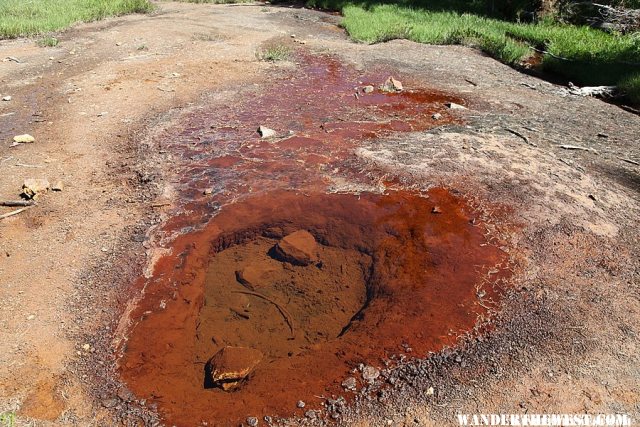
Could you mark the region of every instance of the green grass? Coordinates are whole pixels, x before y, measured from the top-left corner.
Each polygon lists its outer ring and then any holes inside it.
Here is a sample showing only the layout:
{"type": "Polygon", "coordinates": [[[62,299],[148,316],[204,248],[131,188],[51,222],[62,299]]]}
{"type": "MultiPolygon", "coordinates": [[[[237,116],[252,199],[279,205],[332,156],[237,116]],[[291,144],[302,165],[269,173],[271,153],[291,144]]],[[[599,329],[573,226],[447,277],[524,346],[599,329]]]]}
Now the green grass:
{"type": "Polygon", "coordinates": [[[49,36],[45,36],[37,41],[37,45],[41,47],[54,47],[58,45],[59,44],[59,40],[55,37],[49,36]]]}
{"type": "Polygon", "coordinates": [[[519,23],[495,19],[472,13],[442,10],[432,10],[396,4],[337,4],[342,7],[343,17],[342,24],[352,38],[360,42],[375,43],[402,38],[422,43],[443,45],[457,44],[475,47],[504,63],[518,67],[535,53],[534,48],[547,52],[542,58],[541,69],[579,85],[618,85],[635,103],[640,101],[640,35],[616,35],[589,28],[560,24],[547,19],[537,23],[519,23]]]}
{"type": "Polygon", "coordinates": [[[0,39],[34,35],[61,30],[79,22],[87,22],[102,19],[108,16],[114,16],[132,13],[143,13],[151,11],[153,7],[149,0],[0,0],[0,39]]]}
{"type": "Polygon", "coordinates": [[[276,61],[281,61],[289,59],[292,53],[292,51],[288,46],[276,44],[277,45],[273,45],[267,46],[259,50],[256,54],[258,60],[275,62],[276,61]]]}

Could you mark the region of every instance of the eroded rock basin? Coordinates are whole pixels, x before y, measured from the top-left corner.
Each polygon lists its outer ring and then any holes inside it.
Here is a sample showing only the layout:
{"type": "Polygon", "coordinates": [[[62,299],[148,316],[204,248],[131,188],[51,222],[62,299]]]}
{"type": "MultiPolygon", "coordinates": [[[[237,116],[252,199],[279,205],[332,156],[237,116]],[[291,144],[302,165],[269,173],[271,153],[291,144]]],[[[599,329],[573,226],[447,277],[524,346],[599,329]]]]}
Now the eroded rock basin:
{"type": "Polygon", "coordinates": [[[157,134],[157,146],[172,154],[176,178],[172,185],[179,195],[175,212],[162,227],[165,235],[175,236],[149,279],[140,279],[145,294],[130,317],[132,323],[119,365],[121,377],[137,397],[156,407],[167,423],[174,425],[238,425],[250,417],[289,417],[320,409],[324,398],[341,395],[349,399],[392,360],[403,357],[421,357],[455,343],[458,336],[469,331],[498,299],[500,286],[507,274],[508,255],[500,250],[477,213],[460,196],[438,187],[422,193],[403,191],[401,182],[393,184],[398,190],[379,192],[386,185],[362,174],[352,152],[362,141],[396,132],[419,131],[459,120],[445,107],[448,102],[465,103],[458,97],[406,84],[402,91],[387,91],[379,87],[394,71],[385,68],[360,72],[329,56],[316,56],[302,52],[297,55],[298,68],[274,82],[269,90],[248,93],[228,105],[213,104],[194,108],[171,127],[157,134]],[[272,126],[274,135],[263,139],[256,130],[260,126],[272,126]]]}
{"type": "Polygon", "coordinates": [[[288,416],[319,408],[319,396],[352,395],[340,386],[345,379],[355,375],[359,388],[367,382],[351,371],[360,364],[384,368],[384,362],[400,355],[420,357],[454,343],[459,335],[472,329],[486,308],[497,301],[502,280],[507,276],[507,255],[487,240],[483,225],[463,200],[442,189],[434,189],[425,194],[394,192],[384,195],[309,194],[281,191],[248,199],[224,208],[202,232],[180,237],[174,245],[175,256],[164,259],[137,313],[140,319],[130,336],[121,366],[122,377],[138,396],[156,404],[169,423],[180,425],[193,425],[204,420],[212,425],[234,425],[250,416],[288,416]],[[233,393],[206,383],[206,361],[227,345],[258,349],[265,357],[233,393]],[[298,230],[307,230],[319,242],[319,262],[299,267],[269,256],[278,239],[298,230]],[[247,266],[261,266],[261,281],[250,290],[237,279],[236,272],[247,266]],[[296,408],[299,399],[307,403],[305,409],[296,408]]]}

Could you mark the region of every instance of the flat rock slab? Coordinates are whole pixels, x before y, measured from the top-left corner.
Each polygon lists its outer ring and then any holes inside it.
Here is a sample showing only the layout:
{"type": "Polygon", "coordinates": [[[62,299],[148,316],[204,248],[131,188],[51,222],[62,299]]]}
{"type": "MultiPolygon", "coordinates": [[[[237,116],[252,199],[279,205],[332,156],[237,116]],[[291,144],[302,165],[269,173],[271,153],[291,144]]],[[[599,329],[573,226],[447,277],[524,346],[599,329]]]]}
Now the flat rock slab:
{"type": "Polygon", "coordinates": [[[214,386],[220,387],[226,391],[230,391],[238,388],[241,381],[247,378],[261,361],[263,357],[263,353],[255,349],[244,347],[235,347],[227,346],[218,351],[209,361],[207,365],[209,378],[214,386]]]}
{"type": "Polygon", "coordinates": [[[283,260],[292,264],[305,266],[313,263],[318,260],[317,247],[317,243],[312,234],[305,230],[300,230],[286,236],[278,242],[278,243],[275,247],[275,251],[278,257],[283,260]]]}
{"type": "Polygon", "coordinates": [[[269,274],[277,271],[277,268],[264,262],[255,262],[235,272],[237,281],[248,288],[253,289],[263,287],[267,284],[269,274]]]}

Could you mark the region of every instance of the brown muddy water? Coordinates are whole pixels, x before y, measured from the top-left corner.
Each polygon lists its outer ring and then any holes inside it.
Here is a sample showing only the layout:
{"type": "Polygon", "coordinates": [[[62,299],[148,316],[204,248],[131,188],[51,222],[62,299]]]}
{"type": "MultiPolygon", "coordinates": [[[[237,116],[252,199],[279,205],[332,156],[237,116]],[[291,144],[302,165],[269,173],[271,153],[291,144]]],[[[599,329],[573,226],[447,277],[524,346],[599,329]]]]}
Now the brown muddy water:
{"type": "Polygon", "coordinates": [[[203,106],[185,115],[182,126],[166,130],[156,143],[179,159],[175,166],[180,207],[162,232],[178,234],[167,247],[171,252],[159,260],[151,278],[139,280],[145,293],[131,316],[132,323],[119,365],[121,377],[137,397],[157,406],[168,425],[239,425],[249,416],[294,416],[319,407],[326,396],[354,396],[340,385],[347,377],[356,377],[360,389],[365,383],[355,369],[361,364],[382,367],[396,356],[421,357],[455,343],[458,336],[472,329],[490,304],[494,304],[508,275],[508,256],[494,245],[477,213],[460,197],[438,187],[421,194],[397,188],[384,193],[334,194],[326,192],[337,180],[370,184],[354,165],[353,151],[361,141],[394,132],[418,131],[454,121],[443,104],[465,101],[445,94],[409,87],[399,93],[361,92],[364,85],[380,86],[390,74],[386,69],[360,73],[331,57],[299,54],[297,68],[259,92],[245,95],[234,106],[203,106]],[[211,357],[226,346],[259,350],[260,357],[253,372],[229,390],[211,381],[211,357]],[[283,237],[300,230],[308,231],[318,243],[315,261],[306,266],[285,261],[273,251],[283,237]],[[277,138],[263,140],[255,131],[260,124],[277,130],[277,138]],[[438,122],[431,117],[436,111],[443,115],[438,122]],[[304,409],[296,407],[299,399],[307,403],[304,409]]]}

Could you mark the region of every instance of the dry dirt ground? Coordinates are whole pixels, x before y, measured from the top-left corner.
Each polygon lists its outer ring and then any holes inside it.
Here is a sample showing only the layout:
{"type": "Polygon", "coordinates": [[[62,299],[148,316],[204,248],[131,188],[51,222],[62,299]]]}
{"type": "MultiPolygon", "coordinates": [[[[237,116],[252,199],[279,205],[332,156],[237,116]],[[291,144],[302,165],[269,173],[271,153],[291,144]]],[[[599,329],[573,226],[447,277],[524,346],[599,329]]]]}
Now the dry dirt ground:
{"type": "MultiPolygon", "coordinates": [[[[13,96],[11,101],[0,102],[0,200],[16,200],[25,177],[64,181],[64,191],[45,194],[34,208],[0,221],[0,412],[12,411],[18,414],[18,425],[109,425],[154,419],[110,380],[100,384],[92,373],[110,370],[108,357],[94,357],[95,352],[109,353],[122,307],[115,297],[148,267],[155,253],[152,232],[175,195],[171,191],[171,162],[143,144],[156,130],[179,119],[181,112],[208,101],[204,94],[241,91],[293,67],[293,63],[273,64],[259,61],[255,54],[263,42],[295,34],[311,53],[330,53],[358,69],[384,64],[397,70],[406,87],[436,88],[465,98],[469,109],[457,112],[463,124],[366,141],[354,151],[351,162],[374,180],[395,180],[407,189],[443,185],[480,205],[503,206],[519,227],[503,236],[518,265],[510,291],[489,335],[463,341],[460,347],[383,374],[396,386],[361,398],[339,417],[345,425],[456,426],[456,413],[625,413],[640,421],[640,293],[637,222],[640,215],[640,117],[596,99],[567,96],[559,86],[519,73],[469,48],[418,45],[404,40],[369,46],[349,42],[332,16],[309,10],[258,5],[222,6],[159,3],[159,10],[150,16],[131,16],[78,26],[60,35],[60,45],[54,48],[37,47],[33,40],[0,41],[0,94],[13,96]],[[13,135],[32,133],[36,143],[10,147],[13,135]],[[589,148],[583,151],[560,148],[562,144],[589,148]]],[[[297,420],[304,424],[322,421],[297,420]]]]}

